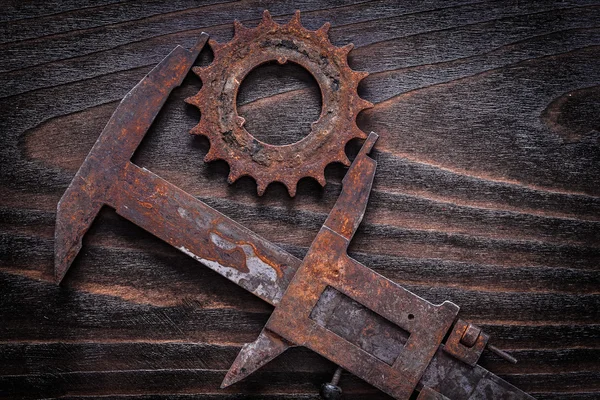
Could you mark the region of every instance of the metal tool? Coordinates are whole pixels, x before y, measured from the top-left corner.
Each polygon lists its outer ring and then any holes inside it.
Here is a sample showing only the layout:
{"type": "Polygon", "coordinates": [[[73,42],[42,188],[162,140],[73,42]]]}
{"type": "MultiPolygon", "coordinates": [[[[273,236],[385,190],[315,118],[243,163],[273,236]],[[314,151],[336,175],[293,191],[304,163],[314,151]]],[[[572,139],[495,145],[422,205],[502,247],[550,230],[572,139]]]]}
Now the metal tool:
{"type": "MultiPolygon", "coordinates": [[[[243,347],[224,380],[223,387],[228,386],[244,378],[292,346],[303,346],[309,348],[397,399],[409,399],[439,350],[471,366],[475,365],[490,338],[481,329],[460,319],[454,324],[460,307],[448,301],[438,305],[430,303],[349,257],[346,252],[349,244],[364,215],[376,168],[376,162],[367,156],[378,136],[371,132],[344,178],[342,192],[279,303],[256,341],[243,347]],[[442,340],[449,333],[446,345],[442,346],[442,340]]],[[[530,397],[503,381],[499,383],[481,379],[477,385],[485,385],[490,397],[496,399],[507,398],[524,399],[530,397]]],[[[469,397],[455,397],[456,391],[439,391],[437,383],[421,384],[452,399],[469,397]]]]}
{"type": "Polygon", "coordinates": [[[258,194],[262,195],[269,184],[275,181],[283,183],[291,196],[295,196],[297,182],[304,177],[313,177],[324,187],[325,181],[324,169],[329,163],[336,162],[351,165],[344,151],[346,143],[354,138],[366,139],[366,134],[356,126],[356,117],[362,110],[372,107],[371,103],[359,97],[357,91],[358,83],[367,76],[368,72],[352,71],[348,65],[347,56],[352,48],[352,43],[337,49],[328,39],[329,22],[316,31],[309,31],[300,24],[300,11],[285,25],[278,25],[265,10],[260,24],[255,28],[244,27],[239,21],[235,21],[235,34],[231,42],[222,44],[208,41],[214,53],[214,61],[205,68],[195,67],[194,72],[201,78],[203,85],[198,94],[185,100],[201,110],[201,121],[190,133],[206,136],[210,142],[210,149],[205,158],[206,162],[220,159],[225,160],[230,166],[228,181],[232,183],[242,176],[251,176],[256,180],[258,194]],[[245,120],[237,114],[236,103],[237,93],[241,83],[247,74],[259,65],[275,60],[281,64],[291,62],[302,66],[313,75],[321,90],[323,107],[319,120],[313,123],[310,134],[296,143],[283,146],[272,145],[261,141],[252,136],[244,127],[245,120]]]}
{"type": "Polygon", "coordinates": [[[275,311],[257,341],[244,347],[224,380],[224,385],[232,384],[293,345],[305,345],[397,398],[407,398],[415,388],[424,396],[428,393],[437,393],[454,400],[482,398],[507,399],[532,399],[524,393],[475,364],[488,339],[478,329],[459,320],[451,330],[445,346],[441,342],[454,320],[459,308],[448,301],[436,307],[348,257],[345,252],[347,245],[361,220],[366,206],[375,169],[375,162],[366,155],[378,136],[371,134],[345,177],[342,194],[303,262],[152,173],[131,163],[130,159],[172,89],[181,83],[207,39],[204,33],[190,52],[178,46],[126,96],[116,110],[58,205],[55,239],[55,273],[57,281],[61,281],[80,249],[82,238],[103,204],[112,207],[121,215],[276,307],[275,311]],[[327,340],[314,336],[319,331],[327,340]],[[290,326],[298,327],[298,332],[290,331],[290,326]]]}
{"type": "Polygon", "coordinates": [[[177,47],[148,74],[139,84],[128,93],[119,105],[58,204],[55,237],[55,276],[58,282],[62,279],[81,247],[81,240],[103,205],[111,206],[120,215],[186,253],[271,304],[277,303],[295,272],[299,260],[249,231],[199,200],[147,170],[131,163],[130,159],[171,91],[180,84],[206,42],[208,35],[202,34],[196,46],[190,51],[177,47]]]}

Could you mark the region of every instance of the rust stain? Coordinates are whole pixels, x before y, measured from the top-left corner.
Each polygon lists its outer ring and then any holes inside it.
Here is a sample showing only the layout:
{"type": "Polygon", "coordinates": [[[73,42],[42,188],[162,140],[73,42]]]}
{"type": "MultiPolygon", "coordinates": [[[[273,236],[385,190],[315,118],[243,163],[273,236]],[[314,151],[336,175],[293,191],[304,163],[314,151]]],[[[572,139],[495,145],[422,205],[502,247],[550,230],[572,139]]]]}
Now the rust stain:
{"type": "Polygon", "coordinates": [[[140,205],[145,208],[148,209],[152,209],[153,207],[152,203],[148,202],[140,202],[140,205]]]}
{"type": "MultiPolygon", "coordinates": [[[[211,251],[208,252],[212,254],[212,256],[204,257],[210,261],[214,261],[226,266],[237,270],[244,273],[248,273],[249,269],[247,263],[246,255],[242,248],[237,245],[231,249],[227,249],[217,245],[212,241],[211,241],[218,249],[214,247],[211,247],[211,251]]],[[[217,229],[211,229],[208,231],[209,237],[215,235],[224,240],[231,243],[232,241],[227,238],[217,229]]]]}
{"type": "Polygon", "coordinates": [[[276,262],[276,260],[271,259],[260,251],[256,244],[245,240],[237,240],[226,236],[217,228],[223,220],[217,220],[212,223],[213,227],[208,233],[216,235],[222,239],[237,246],[236,249],[239,249],[244,256],[244,266],[235,268],[244,272],[249,272],[247,265],[246,255],[241,246],[249,246],[256,257],[260,259],[265,264],[270,266],[276,273],[279,278],[283,277],[283,272],[282,265],[276,262]]]}

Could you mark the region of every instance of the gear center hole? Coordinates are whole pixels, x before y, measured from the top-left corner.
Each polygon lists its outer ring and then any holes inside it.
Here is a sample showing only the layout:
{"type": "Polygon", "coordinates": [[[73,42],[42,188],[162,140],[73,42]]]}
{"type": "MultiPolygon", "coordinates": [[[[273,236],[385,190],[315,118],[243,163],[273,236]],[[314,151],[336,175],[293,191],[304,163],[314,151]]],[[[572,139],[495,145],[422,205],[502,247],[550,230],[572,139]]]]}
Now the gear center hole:
{"type": "Polygon", "coordinates": [[[239,88],[236,100],[238,114],[246,120],[244,127],[253,136],[260,141],[273,145],[286,145],[296,143],[311,133],[311,124],[320,118],[322,107],[322,97],[318,83],[306,69],[299,65],[291,62],[281,65],[276,62],[271,62],[259,66],[251,71],[244,79],[239,88]]]}

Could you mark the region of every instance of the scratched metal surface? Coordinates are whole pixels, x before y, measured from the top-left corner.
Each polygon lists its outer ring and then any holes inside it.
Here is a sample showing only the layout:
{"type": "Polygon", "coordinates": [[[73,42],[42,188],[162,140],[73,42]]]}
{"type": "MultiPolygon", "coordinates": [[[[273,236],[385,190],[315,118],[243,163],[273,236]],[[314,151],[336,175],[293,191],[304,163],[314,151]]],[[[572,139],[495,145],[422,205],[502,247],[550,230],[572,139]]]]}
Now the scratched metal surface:
{"type": "MultiPolygon", "coordinates": [[[[0,297],[0,389],[31,398],[92,396],[182,398],[194,393],[206,399],[315,399],[319,385],[330,377],[334,366],[306,350],[291,350],[246,382],[223,391],[217,388],[243,343],[254,340],[271,312],[270,306],[106,209],[93,225],[63,289],[52,285],[53,236],[56,204],[120,100],[177,43],[189,48],[203,29],[222,43],[232,39],[234,17],[256,27],[263,8],[269,8],[277,21],[288,22],[296,8],[302,9],[303,24],[313,30],[330,20],[333,45],[356,44],[349,58],[350,67],[372,74],[359,86],[359,94],[376,105],[359,115],[358,127],[381,134],[376,149],[378,168],[369,209],[349,251],[353,257],[431,301],[451,300],[460,305],[463,317],[484,327],[499,347],[509,349],[521,362],[514,366],[485,354],[483,365],[541,399],[596,399],[600,392],[598,291],[600,188],[598,132],[599,94],[597,3],[582,1],[423,2],[399,5],[389,2],[219,3],[176,2],[143,4],[108,0],[95,2],[7,2],[0,18],[0,108],[0,275],[2,290],[0,297]]],[[[203,164],[209,143],[186,133],[199,122],[199,112],[182,101],[200,89],[200,81],[191,74],[168,102],[133,160],[301,258],[338,197],[345,168],[335,164],[326,169],[327,186],[322,190],[315,181],[302,180],[292,201],[283,185],[270,185],[262,199],[255,196],[256,184],[247,177],[227,186],[228,169],[226,163],[203,164]]],[[[241,87],[238,107],[251,133],[270,143],[290,143],[305,136],[321,108],[318,84],[300,68],[266,65],[248,77],[241,87]]],[[[353,377],[343,376],[341,382],[350,399],[386,397],[353,377]]],[[[211,54],[202,54],[199,65],[207,65],[211,54]]],[[[352,157],[358,146],[351,144],[347,153],[352,157]]]]}

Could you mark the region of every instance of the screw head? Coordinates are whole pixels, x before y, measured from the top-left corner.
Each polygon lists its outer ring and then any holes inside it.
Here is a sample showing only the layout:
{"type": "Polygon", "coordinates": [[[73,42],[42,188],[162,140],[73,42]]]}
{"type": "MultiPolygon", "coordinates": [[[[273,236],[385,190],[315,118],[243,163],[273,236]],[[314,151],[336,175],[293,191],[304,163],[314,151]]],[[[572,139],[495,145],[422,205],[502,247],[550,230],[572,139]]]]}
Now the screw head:
{"type": "Polygon", "coordinates": [[[328,400],[338,400],[342,399],[342,389],[338,386],[334,385],[330,383],[326,383],[321,386],[321,389],[320,394],[323,399],[328,400]]]}
{"type": "Polygon", "coordinates": [[[465,346],[470,348],[474,346],[481,333],[481,328],[469,323],[466,328],[461,337],[460,342],[465,346]]]}

